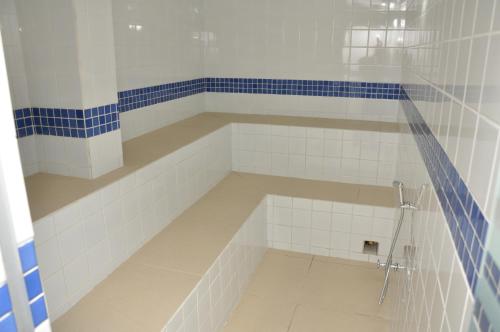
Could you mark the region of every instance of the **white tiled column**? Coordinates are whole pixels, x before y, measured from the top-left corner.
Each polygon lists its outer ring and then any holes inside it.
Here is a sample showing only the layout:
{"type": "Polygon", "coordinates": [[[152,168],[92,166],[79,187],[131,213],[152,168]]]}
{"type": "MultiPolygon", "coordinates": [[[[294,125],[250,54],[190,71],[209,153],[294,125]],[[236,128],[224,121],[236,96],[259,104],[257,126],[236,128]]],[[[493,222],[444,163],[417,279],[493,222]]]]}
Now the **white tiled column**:
{"type": "MultiPolygon", "coordinates": [[[[22,0],[16,3],[21,33],[20,45],[25,54],[20,54],[26,68],[27,86],[26,90],[29,96],[31,107],[59,109],[74,109],[81,110],[117,103],[116,71],[111,6],[111,0],[97,2],[88,0],[71,2],[22,0]]],[[[93,137],[93,139],[43,135],[23,139],[21,144],[26,176],[38,170],[51,173],[89,178],[97,177],[123,165],[120,129],[93,137]],[[103,155],[99,147],[109,148],[110,153],[103,155]]],[[[15,86],[14,90],[23,90],[15,86]]]]}

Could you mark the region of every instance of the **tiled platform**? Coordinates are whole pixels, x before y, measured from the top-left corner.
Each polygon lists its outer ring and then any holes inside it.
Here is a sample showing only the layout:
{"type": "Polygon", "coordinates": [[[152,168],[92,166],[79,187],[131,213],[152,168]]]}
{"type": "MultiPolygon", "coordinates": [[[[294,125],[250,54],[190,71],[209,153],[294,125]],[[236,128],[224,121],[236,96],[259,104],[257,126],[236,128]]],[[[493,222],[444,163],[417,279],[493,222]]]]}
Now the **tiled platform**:
{"type": "Polygon", "coordinates": [[[383,274],[370,264],[334,258],[294,253],[269,249],[264,257],[241,300],[229,320],[223,331],[232,332],[270,331],[275,332],[302,332],[306,331],[323,332],[335,331],[350,332],[368,331],[377,332],[389,331],[391,309],[394,304],[393,288],[389,288],[389,292],[383,305],[377,304],[380,287],[383,282],[383,274]]]}
{"type": "Polygon", "coordinates": [[[187,145],[212,132],[231,123],[244,123],[323,128],[332,128],[346,130],[374,131],[392,133],[400,131],[398,124],[394,123],[354,120],[332,119],[263,115],[255,115],[220,113],[204,113],[123,143],[124,167],[93,180],[91,180],[40,173],[26,178],[27,191],[33,220],[37,220],[105,186],[118,180],[148,164],[182,147],[187,145]]]}
{"type": "Polygon", "coordinates": [[[295,179],[290,178],[238,173],[233,172],[143,247],[64,315],[54,323],[54,331],[95,331],[96,326],[104,326],[107,330],[142,331],[159,331],[169,318],[181,304],[227,244],[267,193],[336,201],[392,207],[394,202],[392,188],[295,179]]]}

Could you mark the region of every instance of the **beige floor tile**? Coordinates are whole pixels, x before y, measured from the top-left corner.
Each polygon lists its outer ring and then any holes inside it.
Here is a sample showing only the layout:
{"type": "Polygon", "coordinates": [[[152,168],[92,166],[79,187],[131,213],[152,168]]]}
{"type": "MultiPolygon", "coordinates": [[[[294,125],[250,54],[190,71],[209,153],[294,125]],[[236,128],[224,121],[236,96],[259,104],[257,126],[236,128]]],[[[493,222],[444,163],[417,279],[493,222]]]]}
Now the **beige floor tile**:
{"type": "Polygon", "coordinates": [[[345,311],[369,315],[377,315],[381,313],[384,308],[378,304],[378,298],[380,289],[383,283],[383,272],[372,267],[370,268],[351,265],[329,263],[316,260],[312,264],[306,284],[304,285],[302,303],[317,305],[339,311],[345,311]]]}
{"type": "Polygon", "coordinates": [[[249,284],[247,293],[256,295],[262,298],[269,298],[273,299],[277,298],[294,303],[298,303],[302,293],[302,289],[304,286],[312,259],[312,256],[306,257],[288,256],[272,251],[268,251],[249,284]]]}
{"type": "Polygon", "coordinates": [[[335,311],[329,308],[328,309],[313,305],[299,305],[295,312],[289,332],[377,332],[388,332],[390,325],[388,321],[367,316],[347,312],[335,311]]]}
{"type": "MultiPolygon", "coordinates": [[[[121,266],[112,274],[97,286],[94,290],[67,313],[55,321],[56,325],[64,327],[60,331],[72,330],[79,331],[90,331],[92,326],[118,326],[121,317],[126,317],[131,323],[130,327],[141,326],[140,331],[160,331],[170,317],[198,282],[198,277],[178,272],[170,271],[131,263],[127,262],[121,266]]],[[[109,328],[105,331],[120,331],[122,330],[109,328]]]]}
{"type": "Polygon", "coordinates": [[[318,331],[375,331],[379,332],[388,331],[393,306],[394,292],[390,287],[384,305],[378,305],[379,292],[382,285],[382,271],[376,270],[373,264],[342,259],[310,255],[278,250],[268,250],[240,303],[229,320],[225,331],[284,331],[285,322],[291,306],[295,307],[292,320],[287,331],[301,332],[318,331]],[[269,313],[274,313],[274,320],[269,313]],[[286,311],[280,311],[277,306],[286,311]]]}
{"type": "Polygon", "coordinates": [[[223,330],[225,332],[287,332],[297,305],[298,304],[286,301],[279,298],[263,298],[251,294],[247,294],[238,305],[233,314],[231,321],[227,324],[223,330]]]}
{"type": "Polygon", "coordinates": [[[88,295],[83,299],[73,308],[67,313],[52,323],[52,330],[55,332],[107,332],[112,331],[135,332],[141,332],[146,330],[145,326],[140,325],[127,317],[126,315],[109,308],[105,302],[92,295],[88,295]]]}

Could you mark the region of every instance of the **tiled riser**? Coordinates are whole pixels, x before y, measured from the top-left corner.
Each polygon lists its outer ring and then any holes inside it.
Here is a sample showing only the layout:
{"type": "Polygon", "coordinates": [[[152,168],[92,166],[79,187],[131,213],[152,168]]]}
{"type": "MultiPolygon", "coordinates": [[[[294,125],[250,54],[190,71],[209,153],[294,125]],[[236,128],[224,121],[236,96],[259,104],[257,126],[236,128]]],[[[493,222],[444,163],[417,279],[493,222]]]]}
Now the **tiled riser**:
{"type": "Polygon", "coordinates": [[[233,124],[233,152],[233,169],[238,171],[332,181],[390,186],[396,175],[396,163],[399,137],[398,133],[388,133],[364,131],[264,125],[242,124],[233,124]]]}
{"type": "Polygon", "coordinates": [[[230,127],[226,126],[183,148],[94,193],[35,222],[35,238],[44,288],[46,292],[51,318],[54,320],[76,303],[98,283],[183,211],[191,205],[222,179],[231,170],[230,141],[230,127]]]}
{"type": "Polygon", "coordinates": [[[211,332],[220,331],[234,308],[238,303],[250,279],[260,262],[267,247],[266,229],[267,205],[265,197],[223,250],[209,269],[204,275],[190,294],[169,321],[162,332],[186,332],[190,331],[211,332]]]}
{"type": "Polygon", "coordinates": [[[205,102],[204,107],[204,111],[211,112],[223,112],[257,114],[264,114],[331,118],[352,119],[393,122],[397,121],[398,100],[370,99],[358,98],[328,97],[317,97],[294,95],[277,95],[255,94],[225,93],[206,93],[204,96],[205,102]]]}
{"type": "MultiPolygon", "coordinates": [[[[267,222],[268,246],[272,248],[295,251],[304,253],[343,258],[355,260],[376,262],[377,260],[384,261],[388,254],[392,239],[392,235],[399,216],[399,209],[326,201],[272,195],[268,195],[268,217],[267,222]],[[363,254],[363,247],[364,241],[374,241],[379,242],[378,255],[363,254]]],[[[401,230],[400,239],[394,254],[395,262],[402,262],[404,250],[402,245],[407,243],[410,235],[409,223],[407,221],[401,230]]]]}
{"type": "Polygon", "coordinates": [[[39,172],[90,179],[96,178],[123,165],[123,161],[121,137],[120,131],[113,131],[103,135],[99,135],[88,139],[76,139],[68,137],[42,136],[34,136],[19,138],[18,142],[23,169],[24,176],[28,176],[39,172]]]}

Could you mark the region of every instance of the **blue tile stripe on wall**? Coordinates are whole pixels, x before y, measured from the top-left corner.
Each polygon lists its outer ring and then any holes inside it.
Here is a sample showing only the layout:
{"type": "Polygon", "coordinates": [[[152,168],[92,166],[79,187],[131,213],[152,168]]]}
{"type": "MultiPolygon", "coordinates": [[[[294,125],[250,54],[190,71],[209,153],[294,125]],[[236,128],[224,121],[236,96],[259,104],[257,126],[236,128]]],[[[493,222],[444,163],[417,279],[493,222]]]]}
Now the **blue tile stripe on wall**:
{"type": "Polygon", "coordinates": [[[205,78],[206,92],[231,93],[266,94],[287,95],[313,96],[334,97],[360,98],[379,99],[399,99],[400,91],[400,85],[396,83],[363,82],[345,81],[303,80],[279,79],[242,78],[205,78]]]}
{"type": "Polygon", "coordinates": [[[118,92],[118,103],[84,110],[80,109],[28,108],[15,110],[16,133],[19,138],[35,134],[70,137],[87,138],[102,134],[120,128],[119,113],[174,100],[205,92],[228,93],[291,95],[356,98],[383,99],[398,100],[400,96],[400,83],[309,80],[273,79],[253,78],[199,78],[196,79],[170,83],[118,92]]]}
{"type": "Polygon", "coordinates": [[[14,118],[16,127],[17,137],[21,137],[30,136],[34,134],[33,120],[31,110],[30,108],[25,108],[21,109],[15,110],[14,114],[14,118]]]}
{"type": "Polygon", "coordinates": [[[28,297],[34,326],[36,327],[48,319],[48,316],[42,284],[35,251],[34,241],[30,241],[18,248],[26,290],[28,297]]]}
{"type": "Polygon", "coordinates": [[[0,331],[4,332],[13,332],[17,331],[14,313],[13,314],[12,304],[8,287],[8,286],[5,282],[0,288],[0,331]]]}
{"type": "Polygon", "coordinates": [[[173,100],[205,92],[205,80],[204,78],[190,80],[170,83],[154,86],[128,90],[120,92],[118,92],[118,106],[119,112],[125,112],[136,109],[173,100]]]}
{"type": "Polygon", "coordinates": [[[428,100],[434,100],[434,94],[439,92],[435,90],[429,90],[421,86],[411,85],[404,85],[402,90],[401,102],[411,130],[414,136],[444,212],[458,255],[470,286],[474,290],[478,280],[483,256],[488,228],[488,223],[475,200],[444,150],[422,117],[412,100],[418,100],[424,98],[428,100]]]}
{"type": "Polygon", "coordinates": [[[493,258],[490,253],[487,253],[483,270],[483,275],[489,287],[491,292],[495,297],[498,304],[500,305],[500,269],[499,267],[493,258]]]}
{"type": "Polygon", "coordinates": [[[14,111],[14,115],[16,126],[17,138],[28,136],[35,134],[79,138],[88,138],[99,135],[119,129],[120,125],[117,104],[112,104],[86,109],[67,109],[45,108],[26,108],[14,111]]]}

